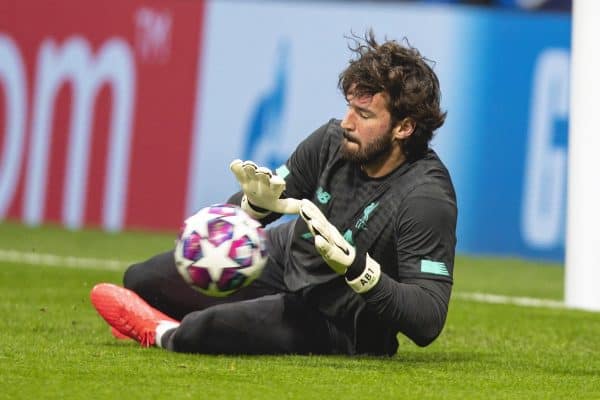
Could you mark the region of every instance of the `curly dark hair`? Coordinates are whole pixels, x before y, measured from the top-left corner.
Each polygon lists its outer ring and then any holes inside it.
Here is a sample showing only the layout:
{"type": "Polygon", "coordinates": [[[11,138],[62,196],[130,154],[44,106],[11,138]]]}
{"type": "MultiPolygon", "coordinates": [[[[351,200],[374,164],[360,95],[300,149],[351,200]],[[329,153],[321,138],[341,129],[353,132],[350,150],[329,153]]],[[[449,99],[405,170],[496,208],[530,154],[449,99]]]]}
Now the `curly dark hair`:
{"type": "Polygon", "coordinates": [[[346,97],[350,94],[355,96],[385,93],[388,97],[388,109],[391,115],[392,126],[406,117],[413,119],[416,125],[414,132],[403,142],[403,151],[409,160],[419,158],[425,153],[435,130],[443,125],[447,114],[440,109],[440,90],[438,78],[430,65],[431,61],[423,57],[418,50],[410,46],[405,37],[403,41],[406,45],[393,40],[387,40],[381,44],[376,42],[374,32],[370,30],[362,37],[352,34],[349,38],[354,42],[347,47],[357,56],[350,60],[347,68],[339,75],[338,86],[346,97]]]}

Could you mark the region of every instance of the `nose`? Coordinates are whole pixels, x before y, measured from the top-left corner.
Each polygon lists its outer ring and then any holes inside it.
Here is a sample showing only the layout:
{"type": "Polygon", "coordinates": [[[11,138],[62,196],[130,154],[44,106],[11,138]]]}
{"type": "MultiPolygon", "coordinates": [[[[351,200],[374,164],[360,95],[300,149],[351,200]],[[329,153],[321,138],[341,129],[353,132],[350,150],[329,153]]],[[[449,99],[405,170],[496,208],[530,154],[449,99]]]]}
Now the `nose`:
{"type": "Polygon", "coordinates": [[[344,129],[348,131],[353,131],[355,127],[353,122],[352,121],[351,114],[352,110],[348,109],[344,117],[341,122],[340,126],[344,129]]]}

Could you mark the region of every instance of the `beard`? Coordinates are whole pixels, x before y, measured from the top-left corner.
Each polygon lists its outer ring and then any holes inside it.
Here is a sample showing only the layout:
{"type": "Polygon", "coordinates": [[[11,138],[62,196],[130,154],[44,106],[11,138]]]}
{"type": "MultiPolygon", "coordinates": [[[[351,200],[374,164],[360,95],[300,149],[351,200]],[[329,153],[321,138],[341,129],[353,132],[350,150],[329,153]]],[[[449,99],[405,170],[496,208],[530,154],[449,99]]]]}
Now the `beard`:
{"type": "Polygon", "coordinates": [[[345,160],[363,165],[372,163],[380,160],[390,154],[393,148],[393,134],[391,128],[386,134],[374,139],[370,142],[362,144],[357,140],[344,131],[344,136],[345,140],[341,148],[341,157],[345,160]],[[353,149],[350,145],[352,143],[358,147],[357,149],[353,149]]]}

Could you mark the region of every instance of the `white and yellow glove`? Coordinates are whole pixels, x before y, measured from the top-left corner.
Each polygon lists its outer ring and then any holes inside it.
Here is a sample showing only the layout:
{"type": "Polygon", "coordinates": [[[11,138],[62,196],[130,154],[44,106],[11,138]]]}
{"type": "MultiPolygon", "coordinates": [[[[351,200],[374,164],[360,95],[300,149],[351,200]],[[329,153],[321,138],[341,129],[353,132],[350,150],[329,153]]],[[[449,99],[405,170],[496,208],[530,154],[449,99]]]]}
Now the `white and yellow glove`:
{"type": "Polygon", "coordinates": [[[374,287],[379,281],[381,274],[381,269],[379,264],[370,257],[368,253],[357,253],[355,248],[346,241],[343,236],[335,226],[331,224],[316,205],[309,200],[303,199],[300,203],[300,213],[314,237],[315,248],[332,270],[334,270],[337,274],[346,276],[346,281],[353,290],[358,293],[365,293],[374,287]]]}
{"type": "Polygon", "coordinates": [[[258,167],[253,161],[247,161],[235,160],[230,164],[230,168],[236,177],[244,194],[241,204],[241,208],[254,218],[259,219],[263,218],[271,212],[275,212],[283,214],[297,214],[299,210],[300,201],[292,198],[281,199],[281,195],[285,189],[286,184],[284,179],[272,173],[270,169],[263,167],[258,167]]]}

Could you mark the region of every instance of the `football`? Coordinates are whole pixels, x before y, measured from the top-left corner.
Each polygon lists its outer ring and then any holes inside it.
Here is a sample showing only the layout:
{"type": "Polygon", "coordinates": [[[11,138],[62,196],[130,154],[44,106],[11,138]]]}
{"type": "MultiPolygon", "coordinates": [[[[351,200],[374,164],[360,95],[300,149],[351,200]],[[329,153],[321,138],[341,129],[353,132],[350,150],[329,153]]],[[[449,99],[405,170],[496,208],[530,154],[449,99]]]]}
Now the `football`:
{"type": "Polygon", "coordinates": [[[253,219],[238,206],[227,204],[220,204],[204,208],[185,220],[176,244],[174,255],[177,268],[182,277],[195,289],[202,293],[210,296],[221,297],[229,295],[249,284],[258,277],[267,260],[266,235],[260,223],[253,219]]]}

